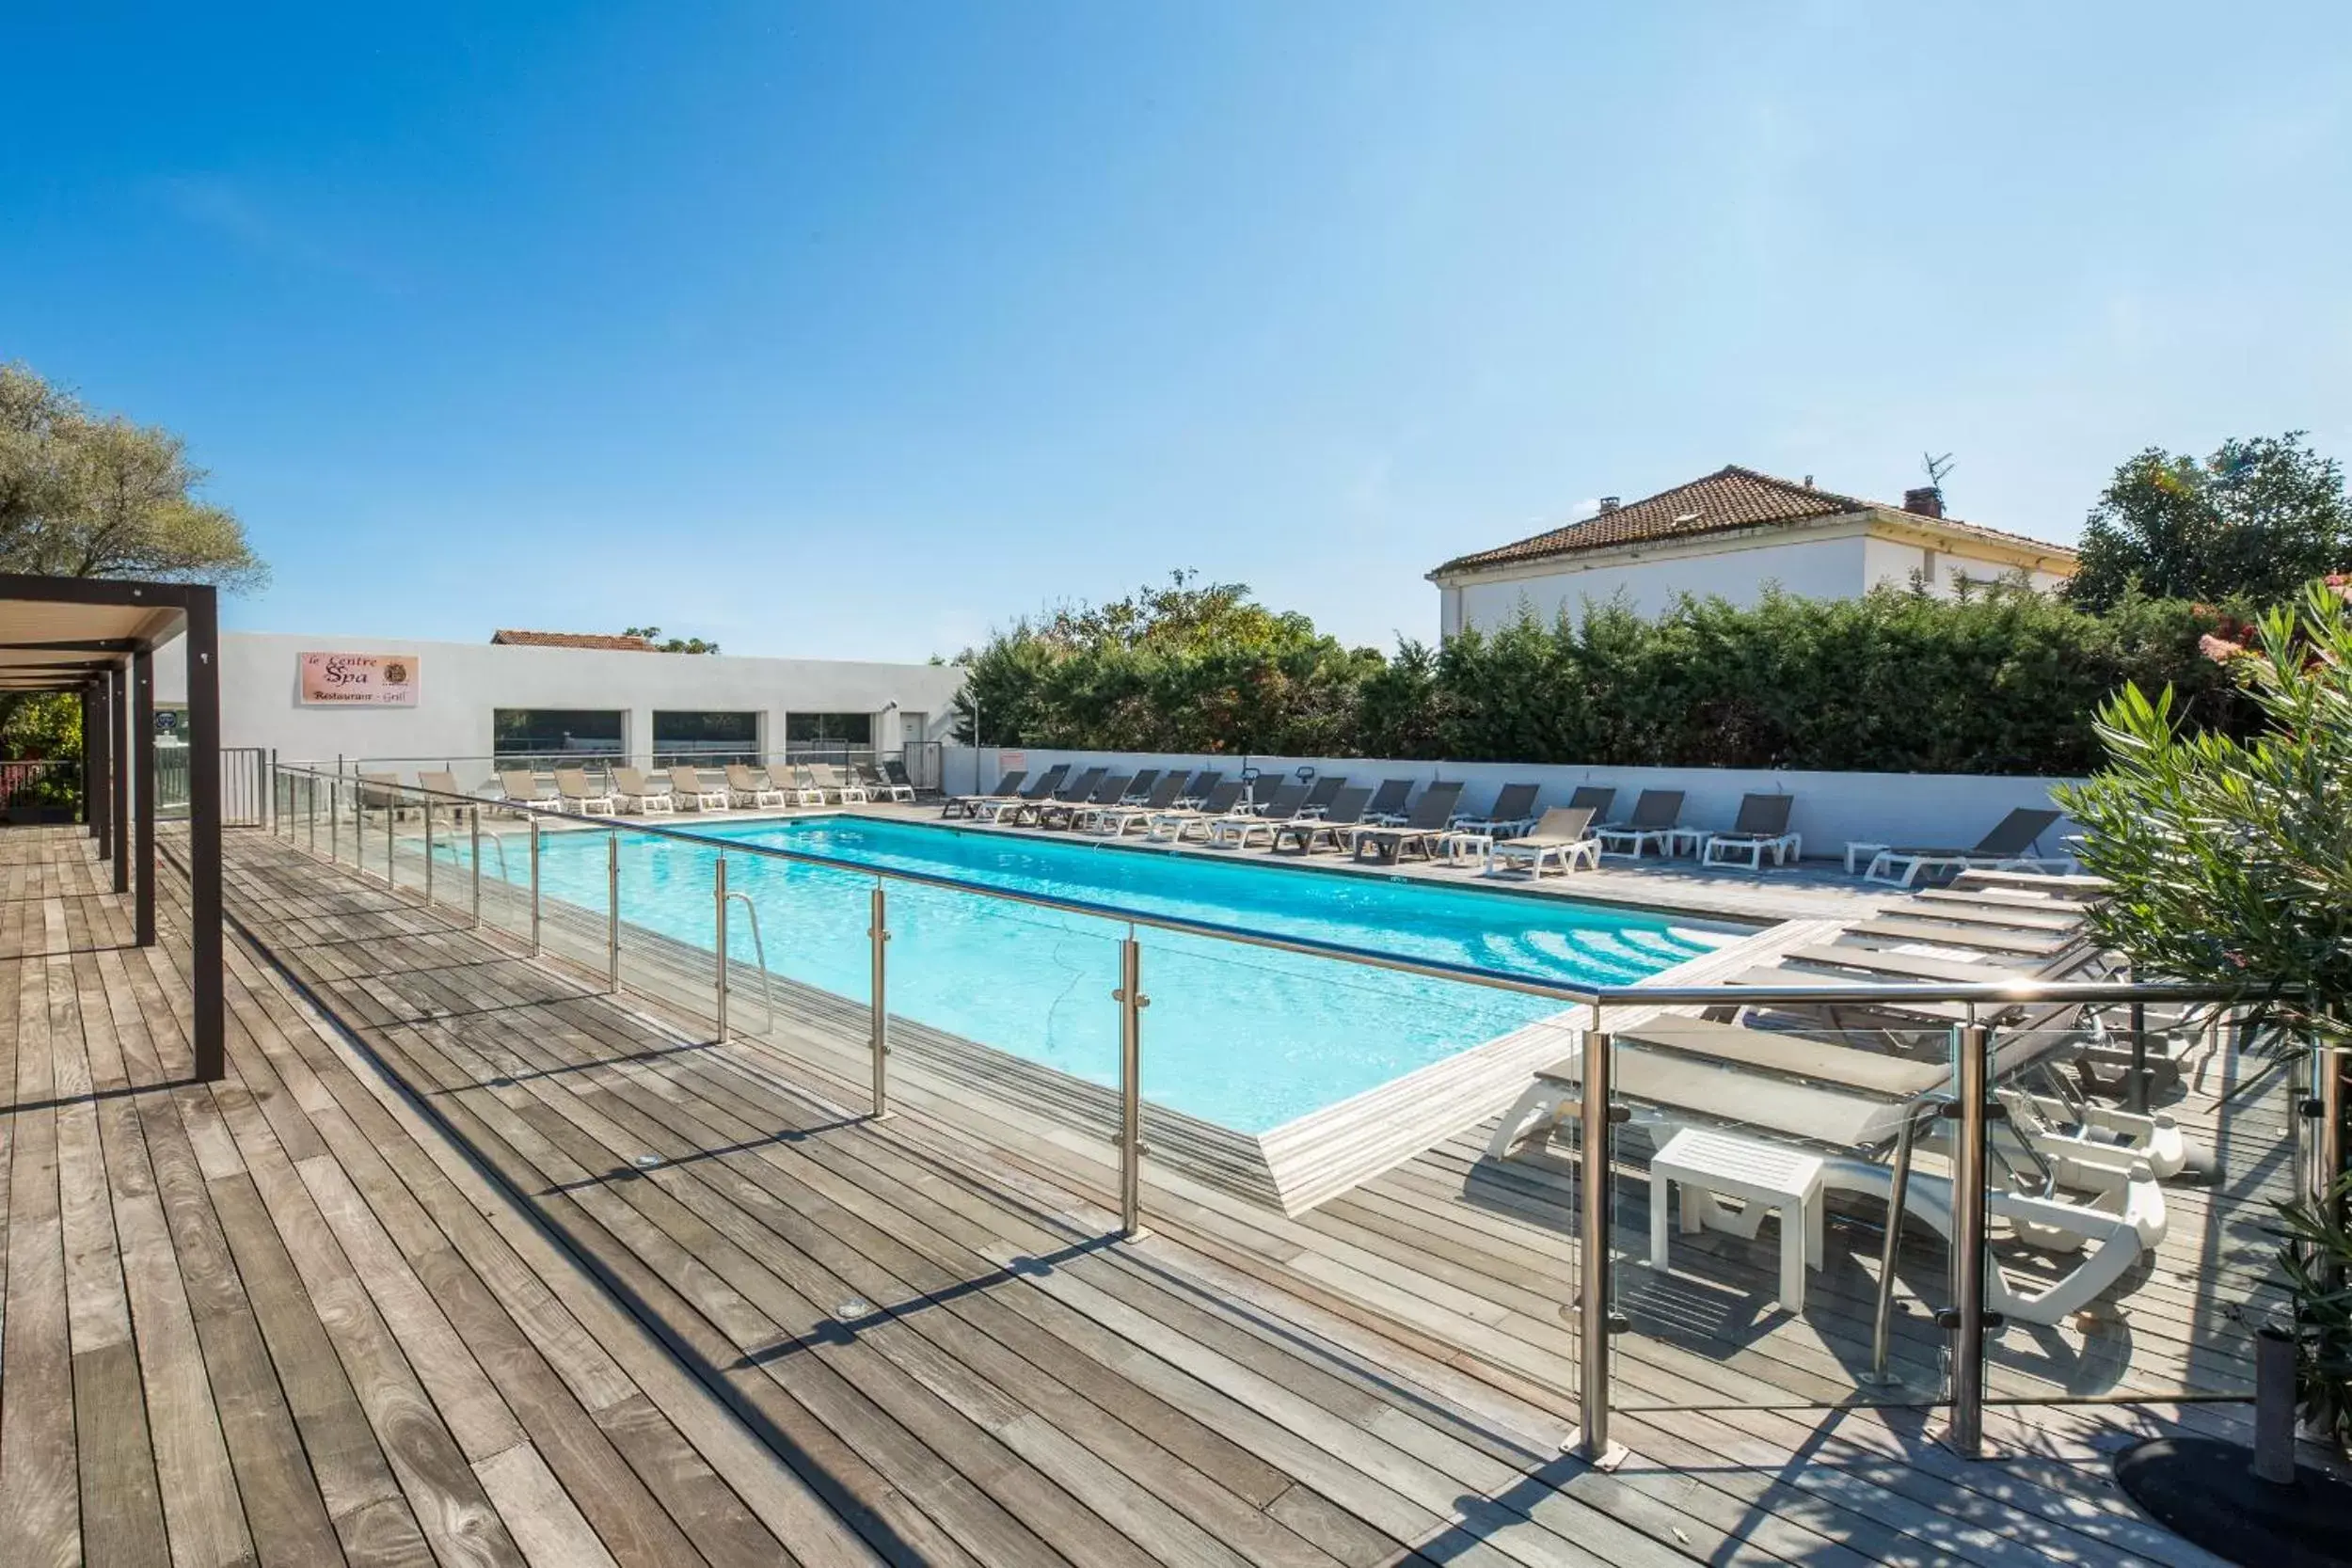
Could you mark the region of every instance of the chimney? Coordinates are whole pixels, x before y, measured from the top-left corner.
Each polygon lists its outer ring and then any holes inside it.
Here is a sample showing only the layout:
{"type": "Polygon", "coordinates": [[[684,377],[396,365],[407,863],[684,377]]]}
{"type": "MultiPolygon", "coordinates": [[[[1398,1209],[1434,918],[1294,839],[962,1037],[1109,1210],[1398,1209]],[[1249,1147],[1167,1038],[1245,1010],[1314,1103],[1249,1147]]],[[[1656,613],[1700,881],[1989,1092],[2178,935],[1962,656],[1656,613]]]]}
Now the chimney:
{"type": "Polygon", "coordinates": [[[1907,489],[1904,494],[1902,508],[1905,512],[1928,517],[1940,518],[1944,515],[1944,503],[1940,487],[1930,486],[1907,489]]]}
{"type": "Polygon", "coordinates": [[[1615,513],[1620,507],[1620,498],[1615,496],[1606,496],[1599,499],[1598,515],[1605,515],[1615,513]]]}

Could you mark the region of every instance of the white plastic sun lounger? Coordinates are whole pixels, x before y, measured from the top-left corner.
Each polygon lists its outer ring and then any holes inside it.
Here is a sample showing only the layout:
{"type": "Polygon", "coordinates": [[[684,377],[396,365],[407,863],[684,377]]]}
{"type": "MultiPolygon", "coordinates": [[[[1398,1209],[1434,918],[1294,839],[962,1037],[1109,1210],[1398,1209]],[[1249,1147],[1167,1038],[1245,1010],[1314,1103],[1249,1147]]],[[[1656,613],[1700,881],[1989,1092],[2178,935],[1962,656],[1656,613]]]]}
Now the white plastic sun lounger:
{"type": "Polygon", "coordinates": [[[1548,810],[1532,832],[1520,837],[1494,840],[1486,856],[1485,875],[1493,876],[1501,869],[1517,864],[1540,880],[1547,861],[1554,863],[1565,876],[1581,861],[1589,868],[1598,868],[1598,843],[1588,835],[1592,809],[1557,807],[1548,810]]]}
{"type": "Polygon", "coordinates": [[[711,789],[705,784],[699,769],[686,765],[676,765],[670,769],[671,789],[674,801],[681,807],[690,800],[697,811],[726,810],[730,803],[726,789],[711,789]]]}
{"type": "Polygon", "coordinates": [[[656,786],[640,770],[630,768],[615,768],[612,774],[617,803],[624,812],[634,809],[642,814],[675,813],[675,807],[672,793],[667,785],[656,786]]]}
{"type": "Polygon", "coordinates": [[[609,791],[599,791],[589,784],[584,768],[564,768],[555,769],[555,781],[562,808],[576,815],[584,816],[597,815],[610,816],[618,814],[615,797],[609,791]]]}
{"type": "Polygon", "coordinates": [[[1708,834],[1701,843],[1701,865],[1730,864],[1734,856],[1744,856],[1751,870],[1760,871],[1764,855],[1771,854],[1776,866],[1802,857],[1802,836],[1788,828],[1795,798],[1785,793],[1755,793],[1744,795],[1733,827],[1728,832],[1708,834]]]}
{"type": "Polygon", "coordinates": [[[730,764],[724,768],[731,803],[739,808],[758,809],[787,804],[786,792],[775,786],[766,768],[755,768],[747,765],[730,764]]]}
{"type": "MultiPolygon", "coordinates": [[[[1882,1144],[1917,1106],[1840,1089],[1646,1049],[1622,1033],[1613,1076],[1620,1092],[1651,1107],[1651,1116],[1667,1125],[1737,1124],[1834,1148],[1863,1148],[1882,1144]]],[[[2145,1161],[2132,1161],[2119,1173],[2100,1172],[2107,1186],[2089,1204],[1992,1188],[1987,1209],[2008,1221],[2016,1238],[2039,1249],[2061,1253],[2090,1249],[2081,1264],[2039,1291],[2011,1285],[1996,1263],[1988,1273],[1988,1304],[2021,1322],[2058,1325],[2108,1291],[2126,1275],[2143,1249],[2162,1239],[2166,1218],[2162,1189],[2145,1161]]],[[[1503,1117],[1488,1146],[1488,1158],[1502,1159],[1531,1135],[1548,1129],[1581,1094],[1581,1060],[1575,1056],[1538,1072],[1534,1085],[1503,1117]]],[[[1824,1161],[1825,1186],[1889,1201],[1893,1168],[1850,1156],[1824,1161]]],[[[1952,1230],[1948,1182],[1914,1170],[1909,1177],[1906,1210],[1948,1237],[1952,1230]]],[[[1678,1031],[1694,1021],[1675,1018],[1642,1028],[1678,1031]]],[[[1910,1064],[1948,1078],[1937,1063],[1910,1064]]],[[[1842,1057],[1808,1058],[1843,1068],[1842,1057]]],[[[1847,1046],[1829,1051],[1868,1055],[1847,1046]]]]}
{"type": "Polygon", "coordinates": [[[2017,807],[1972,848],[1899,847],[1857,842],[1848,846],[1847,858],[1850,872],[1860,852],[1873,853],[1863,878],[1910,887],[1923,871],[1979,868],[2072,872],[2075,865],[2071,856],[2051,856],[2036,853],[2037,842],[2062,816],[2058,810],[2017,807]]]}

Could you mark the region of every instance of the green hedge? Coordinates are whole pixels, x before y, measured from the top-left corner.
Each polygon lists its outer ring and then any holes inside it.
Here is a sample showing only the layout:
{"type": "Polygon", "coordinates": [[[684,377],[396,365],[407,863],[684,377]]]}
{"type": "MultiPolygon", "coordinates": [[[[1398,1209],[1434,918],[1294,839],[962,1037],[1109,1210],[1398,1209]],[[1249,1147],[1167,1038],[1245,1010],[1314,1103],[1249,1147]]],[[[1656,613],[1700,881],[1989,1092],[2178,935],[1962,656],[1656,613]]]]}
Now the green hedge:
{"type": "Polygon", "coordinates": [[[2234,618],[2203,606],[2131,598],[2099,615],[2022,589],[1995,589],[1957,603],[1891,589],[1845,602],[1771,596],[1753,608],[1692,600],[1652,621],[1618,608],[1457,637],[1436,649],[1406,641],[1393,657],[1343,647],[1293,616],[1279,619],[1289,634],[1232,642],[1072,641],[1024,625],[969,657],[987,743],[1115,750],[1383,756],[1557,763],[2076,775],[2100,761],[2091,715],[2123,684],[2176,689],[2176,702],[2196,723],[2245,734],[2256,716],[2198,641],[2234,618]]]}

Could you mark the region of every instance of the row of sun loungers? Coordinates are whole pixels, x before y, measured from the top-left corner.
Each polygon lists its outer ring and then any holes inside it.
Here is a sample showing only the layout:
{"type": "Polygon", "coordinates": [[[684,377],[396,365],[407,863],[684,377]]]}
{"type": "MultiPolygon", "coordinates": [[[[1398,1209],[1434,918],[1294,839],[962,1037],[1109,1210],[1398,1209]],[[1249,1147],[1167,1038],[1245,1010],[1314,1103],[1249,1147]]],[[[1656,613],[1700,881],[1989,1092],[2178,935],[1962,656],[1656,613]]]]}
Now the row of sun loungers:
{"type": "MultiPolygon", "coordinates": [[[[1196,838],[1212,847],[1308,853],[1329,848],[1388,863],[1483,853],[1488,876],[1514,869],[1534,876],[1597,866],[1601,856],[1693,852],[1704,865],[1783,865],[1802,855],[1802,836],[1789,827],[1795,797],[1783,793],[1749,793],[1730,829],[1710,831],[1682,825],[1683,791],[1645,789],[1624,819],[1605,819],[1617,792],[1606,786],[1580,786],[1565,806],[1535,811],[1540,785],[1506,784],[1484,814],[1459,811],[1461,783],[1434,783],[1414,799],[1412,780],[1390,779],[1373,790],[1350,788],[1342,775],[1280,785],[1263,801],[1245,802],[1242,784],[1218,793],[1223,774],[1208,769],[1190,777],[1150,768],[1128,775],[1095,766],[1071,779],[1069,765],[1057,765],[1029,783],[1026,770],[1008,771],[992,793],[946,799],[941,815],[1005,826],[1035,826],[1181,843],[1196,838]]],[[[1980,868],[2066,870],[2072,861],[2039,854],[2036,842],[2060,819],[2056,810],[2014,810],[1972,849],[1850,845],[1849,871],[1860,853],[1871,856],[1867,878],[1908,886],[1924,871],[1980,868]]]]}
{"type": "Polygon", "coordinates": [[[585,768],[557,768],[545,784],[533,769],[501,769],[496,777],[494,798],[461,786],[453,772],[426,770],[416,775],[422,797],[411,795],[392,773],[360,773],[358,801],[364,809],[412,810],[421,800],[437,808],[478,799],[525,812],[553,812],[588,816],[783,808],[886,800],[912,802],[917,794],[900,764],[891,763],[887,772],[860,765],[849,772],[824,764],[797,765],[787,769],[728,764],[716,783],[705,769],[682,764],[658,773],[622,766],[605,769],[601,780],[593,780],[585,768]]]}
{"type": "MultiPolygon", "coordinates": [[[[1950,1123],[1936,1114],[1950,1095],[1949,1025],[1966,1014],[1960,1006],[1867,997],[1860,987],[1895,980],[2013,981],[2098,976],[2109,965],[2084,919],[2102,884],[2090,878],[1969,868],[1947,889],[1920,894],[1893,913],[1784,953],[1732,984],[1857,988],[1853,1006],[1756,1004],[1697,1015],[1666,1012],[1614,1027],[1613,1081],[1665,1148],[1683,1129],[1704,1131],[1697,1156],[1683,1143],[1652,1184],[1658,1264],[1662,1267],[1666,1187],[1681,1185],[1686,1230],[1720,1215],[1706,1187],[1708,1159],[1724,1166],[1724,1191],[1736,1190],[1756,1172],[1803,1167],[1824,1190],[1889,1202],[1896,1169],[1942,1141],[1950,1123]]],[[[2168,1115],[2128,1112],[2104,1099],[2124,1085],[2095,1069],[2132,1059],[2128,1042],[2108,1035],[2095,1010],[2062,1004],[1979,1005],[1994,1030],[1991,1075],[2003,1116],[1992,1124],[1994,1183],[1988,1206],[2006,1229],[2003,1243],[2074,1261],[2054,1278],[1994,1267],[1988,1282],[1990,1308],[2027,1323],[2059,1324],[2116,1290],[2166,1231],[2164,1183],[2207,1164],[2168,1115]]],[[[1544,1071],[1502,1121],[1488,1149],[1498,1159],[1548,1129],[1581,1097],[1581,1053],[1544,1071]]],[[[1915,1170],[1907,1177],[1906,1213],[1949,1237],[1952,1226],[1949,1180],[1915,1170]]],[[[2193,1026],[2156,1036],[2142,1046],[2159,1084],[2178,1086],[2185,1059],[2211,1037],[2193,1026]]],[[[1783,1226],[1818,1199],[1790,1189],[1783,1226]]],[[[1728,1225],[1751,1235],[1761,1212],[1752,1203],[1728,1225]]]]}

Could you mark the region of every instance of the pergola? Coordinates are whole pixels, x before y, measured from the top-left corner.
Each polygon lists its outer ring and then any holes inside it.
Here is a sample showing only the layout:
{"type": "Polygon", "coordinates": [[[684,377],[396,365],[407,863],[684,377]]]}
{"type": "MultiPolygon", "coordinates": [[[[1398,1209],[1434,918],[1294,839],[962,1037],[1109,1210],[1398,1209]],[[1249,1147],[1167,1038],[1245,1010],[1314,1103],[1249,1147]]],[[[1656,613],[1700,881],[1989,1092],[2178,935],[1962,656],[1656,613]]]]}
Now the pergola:
{"type": "Polygon", "coordinates": [[[75,692],[83,704],[84,764],[81,773],[85,819],[112,868],[116,893],[134,893],[136,942],[150,946],[155,936],[155,744],[152,654],[178,636],[186,639],[192,942],[192,1041],[197,1077],[215,1081],[224,1072],[218,658],[215,591],[213,586],[0,574],[0,691],[75,692]]]}

